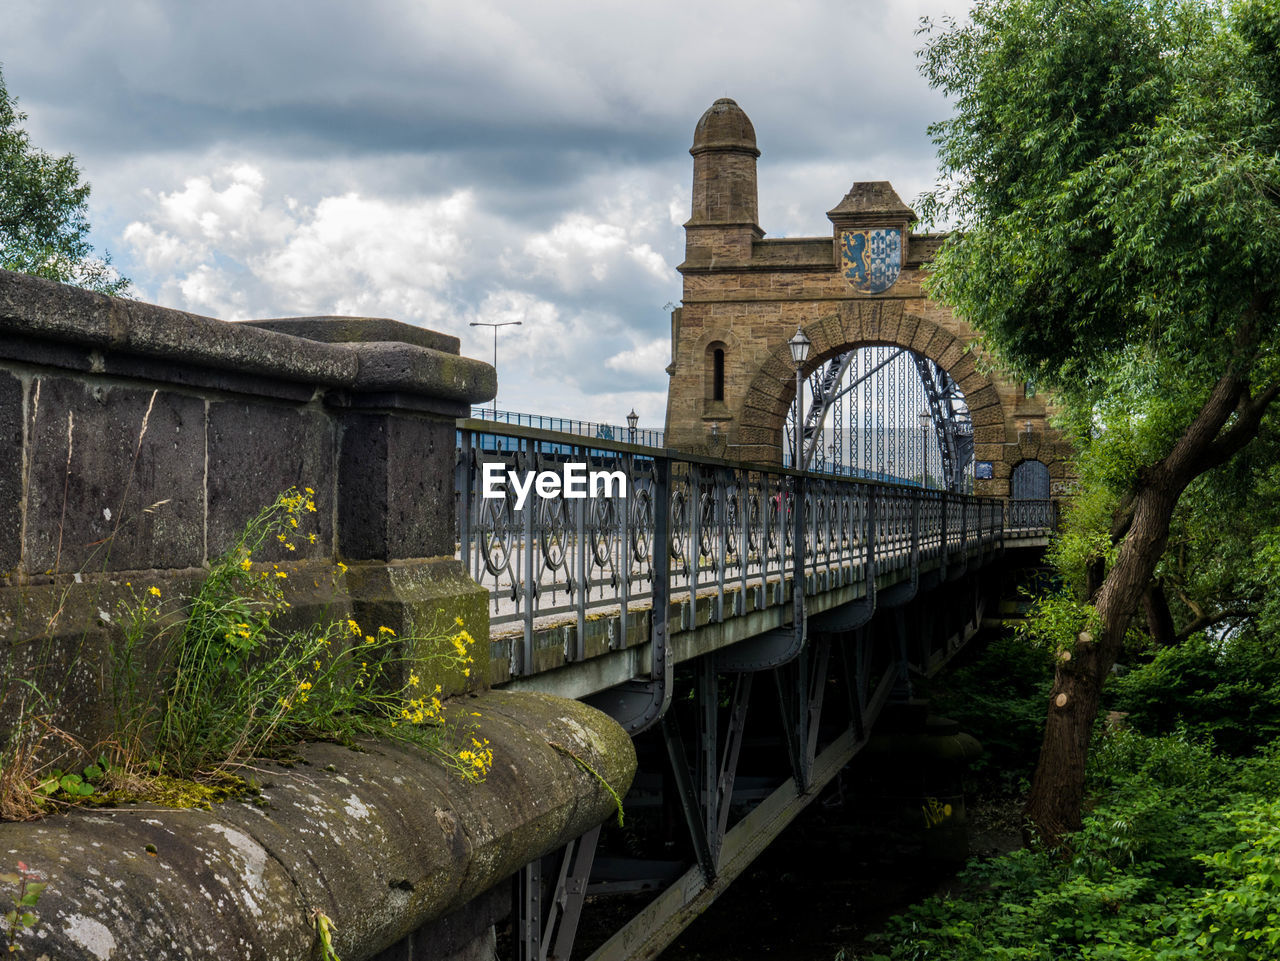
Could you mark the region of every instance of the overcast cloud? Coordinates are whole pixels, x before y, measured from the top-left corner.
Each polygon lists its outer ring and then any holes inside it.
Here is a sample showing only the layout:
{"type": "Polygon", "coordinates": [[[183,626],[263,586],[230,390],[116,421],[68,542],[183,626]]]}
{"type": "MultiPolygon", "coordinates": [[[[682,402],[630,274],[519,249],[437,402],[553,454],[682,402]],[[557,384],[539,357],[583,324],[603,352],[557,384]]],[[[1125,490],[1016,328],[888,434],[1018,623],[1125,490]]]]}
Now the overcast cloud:
{"type": "Polygon", "coordinates": [[[619,422],[633,405],[646,425],[661,426],[665,406],[670,304],[678,303],[692,165],[687,152],[698,116],[719,96],[732,96],[751,117],[758,135],[761,225],[769,236],[825,235],[831,228],[824,215],[856,180],[889,179],[908,203],[934,182],[936,160],[924,128],[948,109],[915,70],[918,18],[963,13],[964,0],[750,2],[746,0],[516,3],[401,0],[188,3],[184,0],[118,0],[114,4],[20,0],[7,6],[0,62],[9,91],[21,101],[34,142],[55,153],[74,152],[92,189],[93,240],[133,280],[137,298],[227,319],[334,313],[390,317],[459,335],[467,355],[490,358],[493,334],[469,321],[522,320],[499,334],[500,407],[619,422]]]}

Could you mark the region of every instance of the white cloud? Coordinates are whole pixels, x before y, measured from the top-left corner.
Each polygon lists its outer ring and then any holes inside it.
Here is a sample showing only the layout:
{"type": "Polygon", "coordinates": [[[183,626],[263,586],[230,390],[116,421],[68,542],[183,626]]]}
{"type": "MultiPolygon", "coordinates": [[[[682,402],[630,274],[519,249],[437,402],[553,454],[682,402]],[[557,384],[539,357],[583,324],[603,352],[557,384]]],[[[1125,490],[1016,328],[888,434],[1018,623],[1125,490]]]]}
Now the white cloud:
{"type": "Polygon", "coordinates": [[[608,369],[653,379],[655,372],[662,372],[670,362],[670,339],[661,339],[642,344],[609,357],[604,363],[608,369]]]}
{"type": "Polygon", "coordinates": [[[440,197],[418,197],[399,200],[363,197],[356,193],[325,197],[309,207],[291,196],[272,194],[266,177],[258,168],[243,163],[212,176],[188,177],[181,190],[154,195],[145,220],[132,221],[123,232],[124,242],[149,276],[137,278],[144,287],[157,284],[159,298],[170,305],[233,319],[272,314],[338,313],[387,315],[409,321],[439,321],[447,312],[449,289],[465,253],[462,230],[473,208],[471,193],[463,189],[440,197]]]}
{"type": "Polygon", "coordinates": [[[577,292],[590,285],[598,286],[615,279],[619,273],[626,270],[626,260],[639,267],[655,281],[674,284],[678,281],[675,271],[648,242],[635,243],[635,233],[651,228],[651,224],[629,222],[621,218],[611,223],[576,211],[564,217],[548,231],[530,237],[523,245],[522,260],[506,259],[506,266],[519,270],[523,263],[525,275],[550,277],[565,292],[577,292]]]}
{"type": "Polygon", "coordinates": [[[830,232],[825,215],[855,180],[890,179],[908,204],[932,180],[934,159],[923,127],[947,108],[915,70],[915,25],[920,15],[965,10],[968,0],[796,0],[787,4],[670,0],[624,5],[572,0],[515,5],[499,0],[370,0],[359,7],[334,0],[274,4],[229,0],[215,7],[172,0],[125,0],[108,8],[83,0],[17,0],[6,21],[17,41],[5,52],[4,79],[26,109],[33,141],[54,153],[73,152],[94,188],[91,211],[96,246],[110,250],[141,298],[228,319],[318,313],[384,315],[457,334],[471,356],[491,357],[492,331],[468,328],[469,320],[522,319],[498,334],[502,403],[602,419],[612,406],[615,423],[634,405],[647,425],[661,421],[668,315],[662,304],[677,300],[693,163],[687,152],[698,116],[719,96],[733,96],[752,118],[758,135],[761,226],[772,238],[830,232]]]}

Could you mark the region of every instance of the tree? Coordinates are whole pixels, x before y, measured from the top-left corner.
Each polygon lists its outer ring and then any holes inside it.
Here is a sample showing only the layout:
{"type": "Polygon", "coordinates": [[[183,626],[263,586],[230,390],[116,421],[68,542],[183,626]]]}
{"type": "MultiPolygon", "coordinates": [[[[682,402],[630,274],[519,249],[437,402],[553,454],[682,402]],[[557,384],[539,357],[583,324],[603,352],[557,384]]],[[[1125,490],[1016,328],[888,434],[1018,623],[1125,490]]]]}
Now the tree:
{"type": "Polygon", "coordinates": [[[1075,594],[1047,605],[1040,621],[1059,655],[1039,762],[1026,812],[1040,834],[1053,844],[1079,826],[1088,748],[1103,682],[1115,662],[1165,553],[1175,509],[1189,484],[1237,455],[1257,433],[1280,389],[1280,106],[1280,0],[1247,0],[1225,10],[1212,3],[1160,0],[979,0],[966,23],[925,24],[922,72],[954,100],[955,114],[929,129],[939,147],[943,181],[923,203],[927,216],[949,215],[959,226],[936,260],[931,289],[981,330],[987,348],[1012,370],[1051,387],[1080,455],[1081,486],[1056,556],[1075,594]]]}
{"type": "Polygon", "coordinates": [[[123,294],[130,283],[113,269],[108,255],[98,259],[86,237],[88,233],[87,202],[91,186],[82,182],[73,155],[55,157],[31,145],[29,136],[21,126],[27,115],[18,110],[0,75],[0,267],[115,295],[123,294]]]}

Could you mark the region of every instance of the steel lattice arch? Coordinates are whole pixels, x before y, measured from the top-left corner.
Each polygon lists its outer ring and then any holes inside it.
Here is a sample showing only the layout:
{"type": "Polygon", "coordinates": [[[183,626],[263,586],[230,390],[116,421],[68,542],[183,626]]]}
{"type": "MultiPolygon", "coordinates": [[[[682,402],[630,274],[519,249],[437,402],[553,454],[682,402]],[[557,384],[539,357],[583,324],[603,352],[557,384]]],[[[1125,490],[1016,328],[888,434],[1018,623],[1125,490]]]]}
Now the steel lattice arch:
{"type": "MultiPolygon", "coordinates": [[[[806,380],[806,411],[802,427],[804,469],[855,477],[913,484],[960,493],[973,491],[974,438],[972,421],[958,385],[940,365],[916,352],[899,347],[875,346],[838,353],[812,372],[806,380]]],[[[794,460],[795,412],[794,405],[787,420],[783,462],[789,464],[794,460]]]]}

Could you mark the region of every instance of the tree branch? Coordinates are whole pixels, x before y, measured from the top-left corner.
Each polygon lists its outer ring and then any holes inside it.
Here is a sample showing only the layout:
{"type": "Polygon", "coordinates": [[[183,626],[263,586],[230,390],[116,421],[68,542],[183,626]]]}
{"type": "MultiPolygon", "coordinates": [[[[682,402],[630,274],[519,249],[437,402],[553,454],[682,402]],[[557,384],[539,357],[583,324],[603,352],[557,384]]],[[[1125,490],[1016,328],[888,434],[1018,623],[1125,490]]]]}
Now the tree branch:
{"type": "Polygon", "coordinates": [[[1174,639],[1175,643],[1182,643],[1193,634],[1228,620],[1251,617],[1256,613],[1252,608],[1243,607],[1219,611],[1215,615],[1198,617],[1176,633],[1174,639]]]}
{"type": "Polygon", "coordinates": [[[1261,420],[1271,404],[1280,394],[1280,382],[1270,385],[1256,396],[1250,398],[1246,392],[1239,401],[1236,420],[1223,430],[1205,452],[1200,462],[1204,465],[1198,472],[1202,472],[1224,463],[1258,434],[1261,420]]]}

